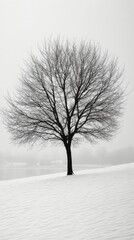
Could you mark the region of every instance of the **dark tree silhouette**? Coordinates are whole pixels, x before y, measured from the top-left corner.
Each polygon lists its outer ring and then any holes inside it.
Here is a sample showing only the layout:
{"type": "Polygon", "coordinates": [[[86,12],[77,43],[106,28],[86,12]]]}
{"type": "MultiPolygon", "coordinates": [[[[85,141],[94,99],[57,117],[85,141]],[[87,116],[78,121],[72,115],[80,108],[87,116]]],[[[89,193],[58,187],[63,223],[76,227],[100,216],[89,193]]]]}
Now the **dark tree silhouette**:
{"type": "Polygon", "coordinates": [[[119,120],[122,110],[123,94],[121,80],[122,75],[118,68],[116,60],[110,60],[107,53],[102,53],[100,48],[90,43],[83,42],[77,45],[73,43],[56,40],[49,43],[45,43],[39,51],[39,56],[37,57],[31,54],[29,60],[26,64],[26,68],[22,72],[20,80],[20,85],[17,91],[16,98],[8,97],[9,108],[4,111],[4,115],[5,123],[14,140],[19,144],[30,143],[35,143],[37,140],[46,141],[62,142],[66,150],[67,158],[67,174],[72,176],[73,172],[72,166],[71,143],[77,143],[83,139],[93,142],[99,139],[109,140],[114,134],[118,127],[119,120]]]}

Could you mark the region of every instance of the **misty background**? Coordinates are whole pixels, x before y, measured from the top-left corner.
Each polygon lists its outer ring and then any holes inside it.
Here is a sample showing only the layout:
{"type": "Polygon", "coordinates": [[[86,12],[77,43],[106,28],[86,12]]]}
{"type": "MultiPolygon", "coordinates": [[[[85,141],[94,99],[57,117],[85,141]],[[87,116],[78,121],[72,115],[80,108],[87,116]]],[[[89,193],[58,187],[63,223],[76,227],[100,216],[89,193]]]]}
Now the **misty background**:
{"type": "MultiPolygon", "coordinates": [[[[72,149],[74,162],[76,164],[108,165],[126,163],[134,161],[134,129],[133,125],[134,121],[134,73],[133,69],[134,57],[134,0],[55,0],[0,0],[0,110],[6,106],[5,98],[9,92],[13,96],[19,81],[19,77],[21,69],[24,65],[24,61],[28,59],[28,55],[32,50],[35,54],[45,38],[46,39],[59,37],[62,39],[67,39],[77,41],[83,40],[95,42],[99,44],[103,50],[108,50],[111,57],[118,57],[120,67],[125,69],[123,77],[127,95],[124,107],[124,114],[122,118],[120,128],[118,132],[115,136],[112,141],[108,142],[101,141],[94,145],[84,142],[72,149]]],[[[32,148],[28,146],[16,146],[11,141],[10,135],[4,127],[0,117],[0,166],[24,166],[55,165],[59,170],[59,166],[66,164],[66,155],[63,147],[44,143],[44,146],[38,146],[38,144],[32,148]]]]}

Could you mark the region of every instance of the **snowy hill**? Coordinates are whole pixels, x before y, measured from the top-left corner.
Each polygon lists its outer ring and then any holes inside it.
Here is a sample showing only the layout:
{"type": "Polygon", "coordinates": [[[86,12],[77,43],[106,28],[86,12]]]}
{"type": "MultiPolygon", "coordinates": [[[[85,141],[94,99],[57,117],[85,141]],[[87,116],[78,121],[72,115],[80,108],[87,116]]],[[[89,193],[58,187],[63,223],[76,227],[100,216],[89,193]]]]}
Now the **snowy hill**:
{"type": "Polygon", "coordinates": [[[45,176],[34,177],[0,182],[0,239],[5,240],[43,240],[47,239],[54,240],[62,240],[66,239],[79,240],[108,240],[118,239],[125,240],[133,240],[134,238],[134,183],[134,163],[131,164],[95,169],[77,172],[77,174],[72,176],[65,176],[65,174],[56,174],[45,176]]]}

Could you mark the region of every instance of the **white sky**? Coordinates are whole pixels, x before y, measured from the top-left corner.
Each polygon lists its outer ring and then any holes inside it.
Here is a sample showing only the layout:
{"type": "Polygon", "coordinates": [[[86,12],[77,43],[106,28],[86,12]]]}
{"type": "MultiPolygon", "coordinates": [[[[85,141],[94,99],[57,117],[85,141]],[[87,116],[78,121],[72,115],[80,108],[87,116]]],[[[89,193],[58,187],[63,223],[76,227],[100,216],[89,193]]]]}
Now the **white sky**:
{"type": "MultiPolygon", "coordinates": [[[[104,147],[108,149],[124,148],[130,146],[134,146],[134,93],[134,73],[133,69],[134,57],[134,0],[0,0],[0,108],[4,106],[5,102],[4,98],[7,94],[7,91],[12,92],[16,85],[18,80],[20,69],[25,58],[27,60],[28,52],[36,50],[38,45],[42,43],[44,38],[55,37],[59,36],[65,38],[77,40],[85,39],[94,41],[100,44],[103,49],[108,49],[111,55],[119,57],[119,62],[122,67],[125,67],[124,81],[128,86],[128,98],[124,115],[122,119],[122,125],[119,134],[109,143],[102,142],[92,147],[94,150],[100,147],[104,147]]],[[[17,151],[17,147],[10,144],[10,139],[1,122],[0,127],[0,151],[17,151]]],[[[49,151],[46,147],[46,153],[49,151]]],[[[56,154],[54,150],[52,154],[56,154]]],[[[90,142],[88,146],[90,149],[90,142]]]]}

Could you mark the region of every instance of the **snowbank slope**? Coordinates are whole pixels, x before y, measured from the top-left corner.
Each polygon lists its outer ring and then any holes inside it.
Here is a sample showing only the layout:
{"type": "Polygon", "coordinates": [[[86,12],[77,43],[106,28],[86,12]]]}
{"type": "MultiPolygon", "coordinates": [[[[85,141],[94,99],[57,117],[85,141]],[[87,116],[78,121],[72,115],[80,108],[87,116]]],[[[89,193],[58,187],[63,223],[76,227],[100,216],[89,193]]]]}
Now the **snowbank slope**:
{"type": "Polygon", "coordinates": [[[109,240],[107,239],[129,240],[134,239],[134,164],[123,165],[109,168],[91,170],[80,172],[73,176],[63,176],[63,174],[36,177],[6,181],[0,182],[0,239],[5,240],[43,240],[47,239],[54,240],[54,239],[61,240],[67,239],[78,240],[82,239],[86,240],[109,240]]]}

